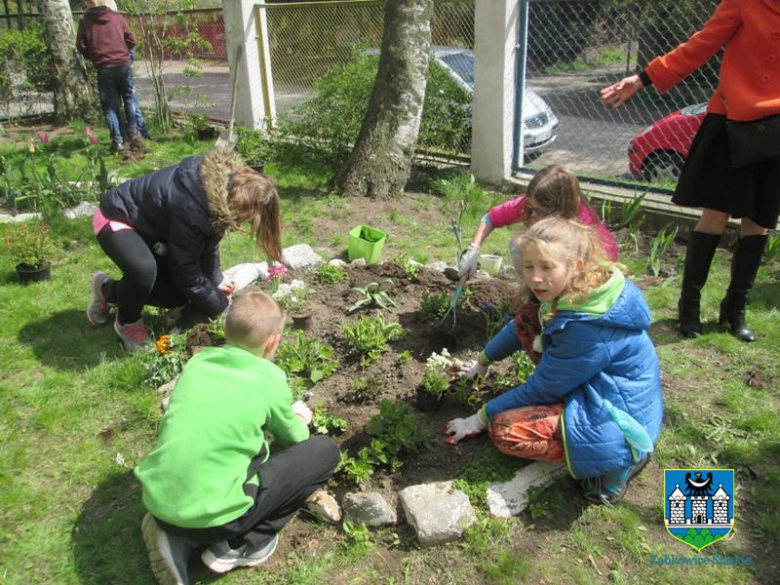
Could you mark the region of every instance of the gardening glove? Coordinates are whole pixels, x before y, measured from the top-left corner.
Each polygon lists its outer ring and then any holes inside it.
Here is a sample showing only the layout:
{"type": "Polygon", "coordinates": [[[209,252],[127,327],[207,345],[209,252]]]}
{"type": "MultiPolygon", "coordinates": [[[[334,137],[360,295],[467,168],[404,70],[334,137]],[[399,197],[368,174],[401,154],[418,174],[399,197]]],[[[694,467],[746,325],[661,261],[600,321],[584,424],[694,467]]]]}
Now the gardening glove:
{"type": "Polygon", "coordinates": [[[457,444],[461,439],[474,437],[484,432],[488,425],[488,419],[483,407],[473,415],[467,418],[460,418],[449,421],[445,427],[445,442],[449,444],[457,444]]]}
{"type": "Polygon", "coordinates": [[[235,284],[227,278],[224,278],[222,282],[219,284],[217,288],[228,296],[231,296],[235,290],[235,284]]]}
{"type": "Polygon", "coordinates": [[[466,251],[461,256],[458,267],[458,276],[461,280],[465,277],[470,278],[476,272],[479,259],[479,253],[480,247],[477,245],[472,243],[466,251]]]}
{"type": "Polygon", "coordinates": [[[302,400],[298,400],[292,404],[292,410],[294,415],[300,417],[307,426],[311,423],[313,416],[313,412],[302,400]]]}
{"type": "Polygon", "coordinates": [[[471,380],[475,380],[479,377],[483,379],[487,377],[489,366],[487,365],[483,365],[477,360],[471,360],[471,361],[464,363],[459,373],[461,377],[471,380]]]}

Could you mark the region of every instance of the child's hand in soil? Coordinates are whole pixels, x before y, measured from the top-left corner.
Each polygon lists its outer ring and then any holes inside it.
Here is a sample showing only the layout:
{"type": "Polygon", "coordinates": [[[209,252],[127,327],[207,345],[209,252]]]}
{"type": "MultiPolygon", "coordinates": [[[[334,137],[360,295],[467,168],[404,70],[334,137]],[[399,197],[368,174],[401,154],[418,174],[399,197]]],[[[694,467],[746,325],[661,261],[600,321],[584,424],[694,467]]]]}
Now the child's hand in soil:
{"type": "Polygon", "coordinates": [[[445,441],[449,444],[455,444],[465,438],[469,438],[477,436],[484,432],[488,425],[487,417],[483,407],[473,415],[465,419],[460,418],[449,421],[445,427],[445,441]]]}
{"type": "Polygon", "coordinates": [[[298,400],[292,404],[292,408],[293,414],[299,417],[307,426],[311,423],[313,416],[313,412],[302,400],[298,400]]]}

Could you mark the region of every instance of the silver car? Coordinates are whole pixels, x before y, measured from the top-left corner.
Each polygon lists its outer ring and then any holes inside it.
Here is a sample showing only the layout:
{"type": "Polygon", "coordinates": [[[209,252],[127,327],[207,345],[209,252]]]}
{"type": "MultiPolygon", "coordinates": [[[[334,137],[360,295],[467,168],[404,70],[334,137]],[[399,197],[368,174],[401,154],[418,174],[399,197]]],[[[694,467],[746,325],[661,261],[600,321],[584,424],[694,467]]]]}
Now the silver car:
{"type": "MultiPolygon", "coordinates": [[[[524,150],[526,155],[540,153],[557,138],[559,121],[547,103],[535,91],[525,88],[522,107],[523,113],[523,126],[524,150]]],[[[472,50],[460,48],[441,46],[433,46],[433,55],[435,60],[452,78],[461,87],[472,96],[474,91],[474,55],[472,50]]]]}

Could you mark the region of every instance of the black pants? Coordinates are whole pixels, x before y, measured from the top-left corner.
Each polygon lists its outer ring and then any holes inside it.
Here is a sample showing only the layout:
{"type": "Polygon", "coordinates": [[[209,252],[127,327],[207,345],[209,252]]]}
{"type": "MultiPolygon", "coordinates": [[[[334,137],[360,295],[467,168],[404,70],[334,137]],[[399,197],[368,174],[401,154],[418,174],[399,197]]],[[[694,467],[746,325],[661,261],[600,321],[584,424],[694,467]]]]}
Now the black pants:
{"type": "Polygon", "coordinates": [[[252,477],[257,473],[260,477],[260,487],[245,484],[245,492],[255,498],[255,505],[239,518],[222,526],[200,529],[182,528],[157,520],[162,529],[174,535],[187,538],[199,544],[211,544],[225,540],[234,541],[238,536],[253,547],[263,547],[290,521],[312,493],[327,482],[332,475],[340,459],[339,449],[326,435],[316,435],[303,442],[294,445],[275,453],[263,464],[260,456],[250,467],[248,476],[252,477]]]}
{"type": "Polygon", "coordinates": [[[97,236],[97,240],[105,252],[123,273],[122,280],[112,282],[103,290],[107,301],[118,305],[118,319],[121,324],[133,323],[139,320],[144,304],[169,308],[185,305],[186,298],[178,289],[170,277],[166,259],[155,255],[150,246],[135,230],[112,231],[107,225],[97,236]]]}

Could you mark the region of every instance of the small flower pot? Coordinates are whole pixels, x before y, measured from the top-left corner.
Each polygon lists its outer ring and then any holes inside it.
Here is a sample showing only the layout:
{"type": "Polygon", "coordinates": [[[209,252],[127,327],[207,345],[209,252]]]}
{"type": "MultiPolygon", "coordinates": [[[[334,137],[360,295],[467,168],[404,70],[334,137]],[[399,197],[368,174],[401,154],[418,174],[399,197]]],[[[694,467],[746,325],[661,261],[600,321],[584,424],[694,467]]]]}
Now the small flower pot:
{"type": "Polygon", "coordinates": [[[25,285],[34,282],[48,281],[51,277],[51,265],[49,264],[43,267],[37,267],[22,263],[16,266],[16,271],[21,283],[25,285]]]}
{"type": "Polygon", "coordinates": [[[503,261],[502,257],[497,255],[484,254],[480,256],[480,264],[484,271],[493,276],[497,276],[499,274],[503,261]]]}
{"type": "Polygon", "coordinates": [[[200,128],[196,130],[198,140],[213,140],[217,138],[217,129],[213,127],[207,127],[203,128],[200,128]]]}
{"type": "Polygon", "coordinates": [[[426,390],[421,386],[417,387],[416,404],[419,411],[426,412],[433,412],[439,410],[443,404],[444,396],[443,394],[435,395],[426,390]]]}
{"type": "Polygon", "coordinates": [[[312,313],[300,313],[291,315],[292,319],[292,328],[296,330],[300,330],[307,331],[311,329],[312,323],[312,313]]]}
{"type": "Polygon", "coordinates": [[[252,170],[258,173],[263,174],[265,169],[265,161],[259,161],[248,165],[252,170]]]}
{"type": "Polygon", "coordinates": [[[361,258],[365,259],[366,264],[376,264],[379,260],[381,252],[387,236],[385,232],[368,226],[360,225],[354,228],[349,232],[348,247],[348,258],[351,261],[361,258]]]}

